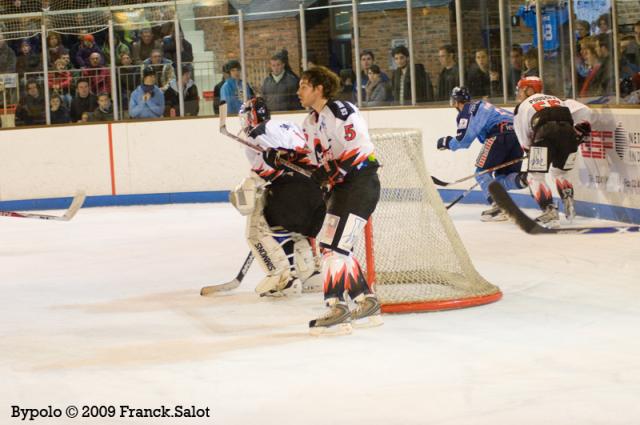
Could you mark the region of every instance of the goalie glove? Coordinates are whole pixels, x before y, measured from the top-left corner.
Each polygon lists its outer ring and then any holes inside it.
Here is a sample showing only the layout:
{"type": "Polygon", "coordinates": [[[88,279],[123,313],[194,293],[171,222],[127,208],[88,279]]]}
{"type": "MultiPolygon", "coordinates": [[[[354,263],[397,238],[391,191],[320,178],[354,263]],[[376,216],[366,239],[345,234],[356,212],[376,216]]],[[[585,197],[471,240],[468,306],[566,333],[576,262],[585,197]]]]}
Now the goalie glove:
{"type": "Polygon", "coordinates": [[[590,135],[591,131],[591,125],[588,121],[584,121],[575,125],[574,128],[577,134],[578,140],[578,144],[582,143],[586,137],[590,135]]]}
{"type": "Polygon", "coordinates": [[[331,160],[321,165],[311,174],[310,178],[317,184],[322,187],[326,187],[330,188],[339,183],[343,180],[343,176],[342,171],[335,160],[331,160]]]}
{"type": "Polygon", "coordinates": [[[445,150],[449,149],[450,140],[454,138],[451,136],[444,136],[446,137],[442,137],[437,140],[437,149],[440,150],[445,150]]]}

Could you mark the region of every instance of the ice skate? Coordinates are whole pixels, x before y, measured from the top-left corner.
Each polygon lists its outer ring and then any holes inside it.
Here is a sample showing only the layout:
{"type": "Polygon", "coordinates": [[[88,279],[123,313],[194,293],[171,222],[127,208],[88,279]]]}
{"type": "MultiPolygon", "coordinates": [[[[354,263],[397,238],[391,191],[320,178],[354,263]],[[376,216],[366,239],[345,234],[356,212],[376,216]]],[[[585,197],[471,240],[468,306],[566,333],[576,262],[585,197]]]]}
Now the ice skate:
{"type": "Polygon", "coordinates": [[[569,222],[572,222],[576,215],[574,197],[574,193],[573,188],[566,188],[559,192],[563,203],[564,211],[566,217],[569,222]]]}
{"type": "Polygon", "coordinates": [[[336,298],[327,300],[327,307],[330,309],[322,316],[309,322],[310,334],[314,336],[327,335],[344,335],[352,333],[351,318],[351,313],[347,305],[344,301],[340,301],[336,298]]]}
{"type": "Polygon", "coordinates": [[[490,208],[482,212],[481,215],[480,220],[484,222],[494,222],[507,221],[508,217],[494,202],[490,208]]]}
{"type": "Polygon", "coordinates": [[[368,295],[362,294],[354,299],[357,306],[351,313],[351,319],[353,327],[359,328],[363,328],[380,326],[384,323],[381,314],[381,306],[376,296],[372,294],[368,295]]]}
{"type": "Polygon", "coordinates": [[[555,205],[551,204],[552,205],[548,205],[542,214],[536,218],[536,221],[545,226],[545,227],[554,228],[559,226],[559,216],[557,208],[555,205]]]}

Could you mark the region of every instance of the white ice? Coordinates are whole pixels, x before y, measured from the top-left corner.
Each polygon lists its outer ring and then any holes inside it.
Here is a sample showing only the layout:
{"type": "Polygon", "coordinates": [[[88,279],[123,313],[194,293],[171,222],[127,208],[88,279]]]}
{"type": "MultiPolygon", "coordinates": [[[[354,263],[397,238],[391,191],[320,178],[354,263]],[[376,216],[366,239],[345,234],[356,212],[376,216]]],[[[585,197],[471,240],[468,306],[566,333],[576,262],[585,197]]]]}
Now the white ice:
{"type": "Polygon", "coordinates": [[[82,209],[71,223],[45,222],[6,218],[0,224],[0,424],[21,423],[11,417],[11,405],[29,408],[127,404],[139,408],[181,405],[211,408],[211,419],[77,419],[35,420],[35,424],[368,424],[488,424],[588,424],[627,425],[640,423],[640,234],[527,236],[510,223],[479,223],[480,206],[457,205],[450,213],[479,272],[502,289],[505,297],[492,305],[449,312],[386,316],[384,327],[356,331],[348,337],[316,338],[307,335],[307,321],[323,311],[321,294],[279,300],[259,299],[252,291],[261,274],[256,264],[239,290],[217,297],[199,297],[200,286],[233,279],[248,251],[242,237],[243,219],[227,204],[82,209]]]}

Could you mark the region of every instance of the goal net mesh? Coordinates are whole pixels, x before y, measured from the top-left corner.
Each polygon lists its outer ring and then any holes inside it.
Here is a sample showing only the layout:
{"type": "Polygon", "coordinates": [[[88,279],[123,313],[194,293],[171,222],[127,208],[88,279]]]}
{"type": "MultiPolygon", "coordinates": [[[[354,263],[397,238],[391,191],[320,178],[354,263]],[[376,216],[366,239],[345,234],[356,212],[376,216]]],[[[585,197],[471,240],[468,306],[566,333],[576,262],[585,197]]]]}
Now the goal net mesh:
{"type": "Polygon", "coordinates": [[[376,147],[376,155],[382,165],[379,172],[382,187],[380,200],[372,217],[373,244],[367,243],[367,238],[362,238],[354,251],[370,279],[374,274],[375,289],[383,305],[383,311],[391,312],[441,310],[479,305],[498,300],[502,296],[499,288],[486,281],[475,269],[424,164],[421,131],[412,129],[374,129],[369,132],[376,147]]]}

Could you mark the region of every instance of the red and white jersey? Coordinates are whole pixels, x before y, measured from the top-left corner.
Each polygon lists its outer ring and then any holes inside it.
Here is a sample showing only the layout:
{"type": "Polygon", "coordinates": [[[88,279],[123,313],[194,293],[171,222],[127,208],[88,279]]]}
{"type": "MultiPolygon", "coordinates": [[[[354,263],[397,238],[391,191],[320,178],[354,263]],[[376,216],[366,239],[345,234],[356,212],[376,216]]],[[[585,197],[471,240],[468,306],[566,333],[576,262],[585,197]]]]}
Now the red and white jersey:
{"type": "Polygon", "coordinates": [[[539,111],[544,108],[557,106],[561,106],[569,108],[575,124],[585,121],[591,122],[591,110],[585,105],[572,99],[568,99],[563,101],[554,96],[548,95],[541,93],[537,93],[530,96],[516,107],[514,121],[514,129],[521,145],[526,149],[530,147],[533,141],[534,132],[532,126],[532,117],[539,111]]]}
{"type": "MultiPolygon", "coordinates": [[[[277,148],[295,151],[307,155],[306,142],[301,130],[296,124],[288,121],[269,120],[260,124],[251,131],[248,137],[248,141],[265,149],[272,148],[277,148]]],[[[271,181],[283,174],[286,170],[282,169],[277,171],[263,161],[262,154],[247,147],[246,154],[248,159],[254,172],[266,180],[271,181]]]]}
{"type": "Polygon", "coordinates": [[[303,124],[303,131],[306,138],[312,164],[319,165],[332,160],[336,160],[343,176],[347,175],[353,168],[357,168],[363,165],[367,159],[374,160],[374,146],[370,139],[367,125],[356,106],[349,102],[333,100],[327,103],[320,113],[313,111],[307,116],[303,124]]]}

